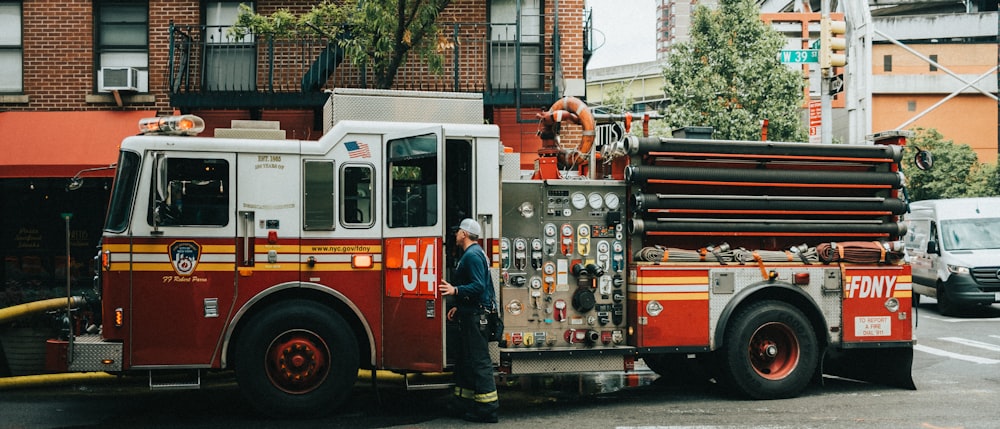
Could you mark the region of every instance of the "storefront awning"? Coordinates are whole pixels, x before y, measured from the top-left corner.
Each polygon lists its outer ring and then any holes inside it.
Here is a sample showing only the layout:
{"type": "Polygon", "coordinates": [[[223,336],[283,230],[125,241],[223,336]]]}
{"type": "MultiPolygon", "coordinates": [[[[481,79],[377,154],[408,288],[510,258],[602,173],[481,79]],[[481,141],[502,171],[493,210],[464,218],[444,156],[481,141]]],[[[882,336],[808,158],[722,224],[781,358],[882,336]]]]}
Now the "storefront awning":
{"type": "MultiPolygon", "coordinates": [[[[72,177],[82,169],[107,166],[117,161],[118,149],[123,138],[139,133],[137,125],[140,118],[156,116],[156,111],[35,111],[31,112],[0,112],[0,178],[72,177]]],[[[88,177],[113,175],[113,169],[88,173],[88,177]]]]}

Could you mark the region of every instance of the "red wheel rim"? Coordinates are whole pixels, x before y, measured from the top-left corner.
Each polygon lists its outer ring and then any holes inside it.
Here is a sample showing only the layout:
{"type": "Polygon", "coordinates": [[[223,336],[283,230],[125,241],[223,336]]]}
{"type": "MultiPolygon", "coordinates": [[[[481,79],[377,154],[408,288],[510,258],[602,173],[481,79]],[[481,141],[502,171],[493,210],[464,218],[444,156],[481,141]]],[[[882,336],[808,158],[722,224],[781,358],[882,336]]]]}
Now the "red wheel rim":
{"type": "Polygon", "coordinates": [[[750,339],[749,348],[749,358],[752,367],[757,374],[766,379],[777,380],[784,378],[794,371],[798,363],[800,350],[798,341],[790,327],[782,323],[772,322],[763,325],[756,330],[750,339]]]}
{"type": "Polygon", "coordinates": [[[328,375],[328,366],[330,353],[329,348],[322,338],[310,331],[304,330],[294,330],[283,333],[273,340],[267,350],[265,361],[265,368],[267,376],[273,385],[282,391],[293,394],[302,394],[310,392],[320,386],[328,375]]]}

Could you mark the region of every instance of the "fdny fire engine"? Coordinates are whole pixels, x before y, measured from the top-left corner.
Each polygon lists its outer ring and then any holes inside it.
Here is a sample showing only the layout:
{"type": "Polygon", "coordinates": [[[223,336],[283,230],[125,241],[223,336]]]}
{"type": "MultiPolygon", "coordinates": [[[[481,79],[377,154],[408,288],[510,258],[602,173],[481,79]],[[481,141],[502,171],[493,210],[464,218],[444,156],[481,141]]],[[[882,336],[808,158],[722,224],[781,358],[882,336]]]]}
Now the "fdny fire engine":
{"type": "Polygon", "coordinates": [[[215,137],[197,137],[205,123],[195,116],[159,117],[141,123],[142,134],[123,140],[97,265],[100,330],[77,332],[65,342],[67,370],[148,373],[152,387],[197,387],[204,371],[232,369],[249,402],[267,414],[316,415],[342,402],[355,383],[359,369],[388,370],[405,374],[449,371],[447,305],[436,289],[454,262],[451,228],[467,217],[480,222],[506,327],[493,352],[498,371],[513,374],[632,370],[638,358],[664,378],[687,371],[689,363],[700,362],[735,391],[752,398],[791,398],[825,372],[912,388],[911,270],[902,260],[898,240],[906,230],[897,217],[906,210],[898,144],[838,145],[710,140],[693,128],[676,137],[631,137],[573,97],[562,99],[539,117],[543,144],[532,172],[521,170],[521,154],[504,151],[497,126],[484,124],[481,98],[477,95],[423,92],[336,90],[327,105],[324,136],[317,141],[287,140],[274,124],[254,122],[216,130],[215,137]],[[581,144],[565,145],[559,128],[572,125],[581,144]],[[191,382],[161,376],[178,370],[195,374],[191,382]]]}

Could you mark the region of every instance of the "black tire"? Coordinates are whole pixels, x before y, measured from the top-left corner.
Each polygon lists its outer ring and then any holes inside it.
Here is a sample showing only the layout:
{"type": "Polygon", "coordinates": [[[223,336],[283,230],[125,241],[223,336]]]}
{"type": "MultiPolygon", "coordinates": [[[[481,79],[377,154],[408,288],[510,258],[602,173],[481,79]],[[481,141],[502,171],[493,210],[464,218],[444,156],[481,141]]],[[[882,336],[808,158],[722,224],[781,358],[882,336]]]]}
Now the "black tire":
{"type": "Polygon", "coordinates": [[[937,284],[936,293],[937,304],[938,310],[941,315],[952,316],[959,316],[962,311],[961,307],[955,303],[950,294],[943,283],[939,281],[937,284]]]}
{"type": "Polygon", "coordinates": [[[330,308],[311,301],[301,300],[289,300],[266,309],[249,321],[236,344],[236,377],[242,393],[255,408],[266,415],[288,417],[316,417],[327,413],[338,407],[345,400],[356,380],[359,364],[358,346],[347,323],[330,308]]]}
{"type": "Polygon", "coordinates": [[[739,310],[730,321],[725,332],[725,344],[721,352],[720,372],[724,381],[738,392],[753,399],[777,399],[795,397],[809,384],[818,365],[819,351],[815,333],[809,321],[801,311],[784,302],[774,301],[759,301],[739,310]]]}

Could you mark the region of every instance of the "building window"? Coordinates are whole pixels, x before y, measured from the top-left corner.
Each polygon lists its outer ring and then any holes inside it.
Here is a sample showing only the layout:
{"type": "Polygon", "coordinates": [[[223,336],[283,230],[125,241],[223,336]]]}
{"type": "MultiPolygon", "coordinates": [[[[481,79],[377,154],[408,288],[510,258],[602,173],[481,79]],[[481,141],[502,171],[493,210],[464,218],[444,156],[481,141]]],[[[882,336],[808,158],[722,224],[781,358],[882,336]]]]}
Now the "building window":
{"type": "Polygon", "coordinates": [[[929,64],[929,70],[930,72],[934,72],[938,70],[938,67],[934,64],[939,62],[938,61],[938,55],[934,54],[933,54],[929,56],[930,60],[934,63],[929,64]]]}
{"type": "Polygon", "coordinates": [[[542,80],[543,54],[542,50],[543,34],[542,27],[543,21],[541,0],[493,0],[490,5],[490,77],[491,87],[502,89],[542,89],[542,80]],[[516,75],[518,64],[520,68],[520,76],[516,75]]]}
{"type": "Polygon", "coordinates": [[[907,110],[912,112],[915,111],[916,111],[916,102],[915,100],[911,100],[907,102],[907,110]]]}
{"type": "Polygon", "coordinates": [[[204,89],[218,91],[252,91],[256,89],[255,80],[256,48],[253,34],[237,37],[229,34],[229,29],[235,24],[238,17],[241,3],[253,9],[253,2],[230,2],[205,2],[205,29],[204,42],[205,46],[204,89]]]}
{"type": "Polygon", "coordinates": [[[0,93],[19,93],[23,91],[22,75],[23,76],[21,2],[14,2],[0,1],[0,93]]]}
{"type": "Polygon", "coordinates": [[[883,58],[883,71],[887,72],[891,72],[892,70],[892,56],[890,55],[884,55],[883,58]]]}
{"type": "Polygon", "coordinates": [[[124,88],[133,88],[140,92],[148,92],[148,5],[144,2],[109,2],[95,2],[96,22],[96,37],[95,48],[97,59],[97,68],[98,92],[105,92],[105,87],[124,88]]]}

